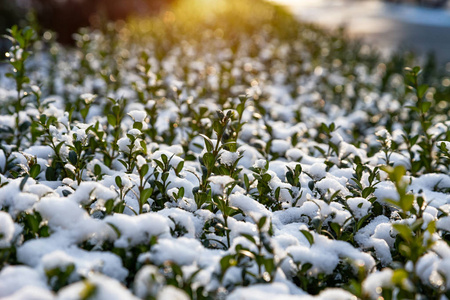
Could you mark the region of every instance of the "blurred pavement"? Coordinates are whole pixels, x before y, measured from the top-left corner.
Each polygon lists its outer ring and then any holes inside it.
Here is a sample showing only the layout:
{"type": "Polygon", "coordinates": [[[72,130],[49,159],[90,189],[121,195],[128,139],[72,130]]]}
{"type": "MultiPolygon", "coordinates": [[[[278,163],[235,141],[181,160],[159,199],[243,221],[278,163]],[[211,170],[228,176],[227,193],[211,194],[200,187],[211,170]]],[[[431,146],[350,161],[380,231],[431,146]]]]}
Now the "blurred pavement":
{"type": "Polygon", "coordinates": [[[301,20],[316,23],[333,28],[342,25],[346,26],[350,35],[356,37],[361,38],[369,43],[376,45],[382,52],[387,53],[397,49],[410,49],[420,54],[426,54],[431,51],[435,53],[439,62],[444,63],[450,61],[450,8],[444,9],[435,9],[403,4],[396,4],[377,1],[333,0],[272,0],[272,1],[286,6],[301,20]]]}

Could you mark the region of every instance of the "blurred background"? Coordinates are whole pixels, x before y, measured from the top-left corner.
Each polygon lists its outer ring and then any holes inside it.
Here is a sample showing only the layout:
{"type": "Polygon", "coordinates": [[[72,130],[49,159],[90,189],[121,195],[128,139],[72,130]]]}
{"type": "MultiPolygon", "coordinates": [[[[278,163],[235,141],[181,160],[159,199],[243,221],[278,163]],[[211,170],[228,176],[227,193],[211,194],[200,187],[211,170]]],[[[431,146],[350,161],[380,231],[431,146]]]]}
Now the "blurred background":
{"type": "Polygon", "coordinates": [[[446,0],[391,0],[387,1],[377,0],[273,0],[272,2],[284,5],[296,15],[299,19],[310,22],[317,23],[330,28],[345,26],[349,35],[354,37],[361,38],[367,42],[375,45],[383,52],[388,54],[398,50],[411,50],[422,55],[434,53],[439,63],[444,63],[450,61],[450,1],[446,0]]]}
{"type": "MultiPolygon", "coordinates": [[[[1,34],[5,34],[7,29],[16,24],[23,26],[32,22],[36,22],[42,29],[49,29],[57,33],[58,41],[64,44],[73,44],[73,33],[77,32],[79,28],[89,26],[99,26],[100,23],[106,20],[123,20],[132,15],[144,16],[156,14],[175,1],[173,0],[0,0],[0,30],[1,34]]],[[[0,53],[4,53],[10,47],[8,39],[0,38],[0,53]]]]}
{"type": "Polygon", "coordinates": [[[58,33],[59,41],[63,43],[70,43],[72,40],[72,34],[78,30],[78,28],[93,25],[95,26],[103,20],[122,20],[131,15],[138,15],[143,16],[156,14],[174,1],[172,0],[0,0],[0,30],[3,32],[11,26],[22,22],[29,17],[29,12],[34,12],[37,18],[38,24],[46,29],[50,29],[58,33]]]}
{"type": "MultiPolygon", "coordinates": [[[[349,35],[362,39],[377,46],[384,53],[388,54],[398,50],[412,50],[420,54],[434,53],[440,63],[450,61],[450,1],[446,0],[268,0],[284,6],[301,20],[319,24],[333,29],[344,25],[349,35]]],[[[29,16],[29,12],[34,11],[38,24],[44,28],[57,32],[59,41],[69,45],[72,41],[72,34],[82,27],[90,25],[97,26],[105,19],[116,20],[125,19],[131,15],[154,15],[176,2],[176,0],[0,0],[0,32],[5,33],[8,28],[14,24],[19,24],[29,16]]],[[[0,43],[1,52],[8,48],[7,42],[3,39],[0,43]]]]}

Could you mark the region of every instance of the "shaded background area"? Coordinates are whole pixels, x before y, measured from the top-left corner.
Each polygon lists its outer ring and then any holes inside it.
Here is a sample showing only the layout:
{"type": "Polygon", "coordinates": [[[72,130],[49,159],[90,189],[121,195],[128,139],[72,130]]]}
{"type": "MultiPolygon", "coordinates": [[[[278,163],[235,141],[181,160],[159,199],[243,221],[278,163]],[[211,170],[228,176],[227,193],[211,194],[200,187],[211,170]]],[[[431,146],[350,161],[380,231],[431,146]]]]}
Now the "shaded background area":
{"type": "MultiPolygon", "coordinates": [[[[98,26],[103,20],[118,20],[125,19],[131,15],[152,15],[156,14],[176,0],[0,0],[0,31],[3,35],[9,27],[15,24],[23,25],[27,23],[26,19],[30,17],[30,13],[33,12],[37,18],[37,22],[42,28],[49,29],[56,32],[58,37],[58,41],[65,44],[73,43],[72,34],[82,27],[91,25],[98,26]]],[[[9,47],[9,41],[3,38],[0,41],[0,53],[5,52],[9,47]]]]}

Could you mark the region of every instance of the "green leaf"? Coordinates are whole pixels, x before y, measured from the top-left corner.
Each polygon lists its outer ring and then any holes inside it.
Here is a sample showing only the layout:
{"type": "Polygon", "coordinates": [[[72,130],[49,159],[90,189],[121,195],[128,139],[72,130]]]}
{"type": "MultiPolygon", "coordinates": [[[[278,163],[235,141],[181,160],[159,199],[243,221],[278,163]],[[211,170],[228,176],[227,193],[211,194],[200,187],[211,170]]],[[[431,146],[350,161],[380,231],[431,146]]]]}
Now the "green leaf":
{"type": "Polygon", "coordinates": [[[364,188],[362,192],[362,196],[363,198],[367,198],[369,195],[375,191],[375,188],[371,187],[368,187],[364,188]]]}
{"type": "Polygon", "coordinates": [[[241,103],[237,105],[236,110],[238,113],[241,118],[242,116],[242,114],[244,110],[245,106],[245,102],[241,102],[241,103]]]}
{"type": "Polygon", "coordinates": [[[427,227],[427,230],[431,236],[432,235],[436,232],[436,220],[434,220],[430,222],[427,227]]]}
{"type": "Polygon", "coordinates": [[[420,113],[421,110],[417,107],[413,106],[405,106],[405,107],[410,109],[418,113],[420,113]]]}
{"type": "Polygon", "coordinates": [[[112,111],[114,115],[119,116],[120,114],[120,109],[119,105],[115,105],[112,107],[112,111]]]}
{"type": "Polygon", "coordinates": [[[416,135],[410,138],[410,143],[411,145],[415,145],[416,144],[419,137],[419,135],[416,135]]]}
{"type": "Polygon", "coordinates": [[[337,223],[332,222],[331,224],[330,222],[330,226],[332,230],[333,230],[335,234],[339,236],[341,233],[341,226],[337,223]]]}
{"type": "Polygon", "coordinates": [[[23,189],[26,183],[30,176],[27,174],[26,174],[22,180],[19,186],[20,191],[23,191],[23,189]]]}
{"type": "Polygon", "coordinates": [[[55,181],[57,178],[56,169],[50,166],[48,167],[47,168],[45,173],[46,179],[46,180],[51,181],[55,181]]]}
{"type": "Polygon", "coordinates": [[[221,258],[223,259],[220,260],[220,264],[222,272],[228,269],[228,268],[233,266],[237,264],[236,260],[235,260],[233,255],[227,255],[221,258]]]}
{"type": "Polygon", "coordinates": [[[122,180],[120,176],[116,176],[115,178],[115,182],[119,189],[121,189],[123,187],[122,180]]]}
{"type": "Polygon", "coordinates": [[[140,194],[140,203],[143,204],[147,202],[147,201],[153,193],[153,188],[147,188],[143,190],[140,194]]]}
{"type": "Polygon", "coordinates": [[[110,214],[112,212],[114,205],[114,199],[110,199],[106,201],[104,205],[105,209],[105,213],[108,214],[110,214]]]}
{"type": "Polygon", "coordinates": [[[110,125],[114,127],[117,125],[117,121],[116,117],[112,114],[108,114],[107,116],[107,120],[110,125]]]}
{"type": "Polygon", "coordinates": [[[211,153],[208,152],[203,155],[203,161],[207,169],[211,170],[214,166],[215,162],[215,156],[211,153]]]}
{"type": "Polygon", "coordinates": [[[405,174],[406,174],[406,170],[404,166],[400,165],[394,168],[389,166],[385,166],[381,169],[384,171],[388,173],[391,180],[392,181],[396,183],[399,183],[402,179],[405,174]]]}
{"type": "Polygon", "coordinates": [[[266,223],[268,219],[267,216],[264,216],[260,218],[257,225],[259,229],[262,229],[266,223]]]}
{"type": "Polygon", "coordinates": [[[83,107],[80,111],[81,116],[85,119],[89,111],[89,108],[85,107],[84,109],[83,107]]]}
{"type": "Polygon", "coordinates": [[[149,169],[149,166],[146,164],[142,165],[142,166],[139,172],[141,178],[142,176],[142,178],[148,173],[149,169]]]}
{"type": "Polygon", "coordinates": [[[244,173],[244,180],[245,188],[248,189],[250,188],[250,183],[248,175],[244,173]]]}
{"type": "Polygon", "coordinates": [[[94,169],[94,175],[98,176],[100,175],[102,170],[101,169],[100,165],[99,164],[95,164],[94,169]]]}
{"type": "Polygon", "coordinates": [[[214,146],[213,143],[210,138],[202,134],[199,135],[204,138],[205,142],[205,145],[208,152],[212,152],[214,150],[214,146]]]}
{"type": "Polygon", "coordinates": [[[420,66],[417,66],[413,67],[412,71],[417,75],[419,75],[421,73],[421,69],[420,66]]]}
{"type": "Polygon", "coordinates": [[[313,265],[310,263],[306,263],[302,265],[300,273],[301,272],[302,274],[306,273],[309,269],[311,269],[313,265]]]}
{"type": "Polygon", "coordinates": [[[178,191],[178,198],[181,199],[183,198],[185,193],[185,189],[184,187],[180,187],[178,191]]]}
{"type": "Polygon", "coordinates": [[[355,230],[357,231],[362,227],[369,217],[371,217],[372,214],[370,213],[364,216],[357,222],[355,230]]]}
{"type": "Polygon", "coordinates": [[[414,199],[414,195],[410,194],[409,194],[402,196],[400,200],[400,204],[401,208],[404,212],[406,212],[410,211],[413,206],[414,199]]]}
{"type": "Polygon", "coordinates": [[[392,226],[400,235],[406,242],[411,241],[413,237],[413,235],[412,231],[410,227],[404,224],[393,224],[392,226]]]}
{"type": "Polygon", "coordinates": [[[224,129],[219,121],[216,120],[214,121],[212,126],[215,133],[219,136],[222,130],[224,129]]]}
{"type": "Polygon", "coordinates": [[[60,142],[60,143],[56,145],[55,149],[55,153],[57,154],[61,153],[60,152],[61,147],[64,145],[64,142],[60,142]]]}
{"type": "Polygon", "coordinates": [[[154,161],[158,167],[162,170],[166,169],[164,168],[164,164],[160,161],[158,160],[154,160],[154,161]]]}
{"type": "Polygon", "coordinates": [[[425,94],[429,87],[427,84],[422,84],[424,85],[420,85],[417,90],[417,94],[419,98],[422,98],[425,94]]]}
{"type": "Polygon", "coordinates": [[[142,122],[136,122],[133,124],[133,128],[135,129],[142,130],[143,125],[142,122]]]}
{"type": "Polygon", "coordinates": [[[251,242],[256,245],[256,241],[254,237],[253,236],[249,234],[241,233],[241,237],[242,236],[251,242]]]}
{"type": "Polygon", "coordinates": [[[70,163],[75,166],[77,163],[78,159],[77,155],[75,151],[71,150],[69,153],[68,158],[70,163]]]}
{"type": "Polygon", "coordinates": [[[305,237],[308,241],[311,246],[314,244],[314,236],[307,230],[300,230],[305,237]]]}
{"type": "Polygon", "coordinates": [[[262,181],[265,182],[269,182],[272,178],[272,176],[270,174],[266,173],[267,174],[263,174],[262,177],[262,181]]]}
{"type": "Polygon", "coordinates": [[[107,222],[107,223],[114,231],[117,235],[118,240],[121,236],[121,233],[117,226],[109,222],[107,222]]]}
{"type": "Polygon", "coordinates": [[[403,269],[399,269],[395,270],[392,276],[392,279],[391,279],[394,284],[398,286],[402,286],[404,281],[409,277],[407,276],[409,276],[407,271],[403,269]]]}
{"type": "Polygon", "coordinates": [[[19,125],[19,131],[23,133],[24,132],[31,126],[31,122],[27,121],[24,122],[19,125]]]}
{"type": "Polygon", "coordinates": [[[119,162],[126,168],[128,168],[128,163],[122,159],[118,159],[119,162]]]}
{"type": "MultiPolygon", "coordinates": [[[[77,153],[80,154],[81,154],[82,150],[82,146],[83,148],[81,141],[77,140],[73,142],[75,148],[77,153]]],[[[70,157],[70,152],[69,155],[70,157]]]]}
{"type": "MultiPolygon", "coordinates": [[[[264,265],[266,272],[270,274],[271,275],[276,269],[275,263],[273,258],[267,258],[269,259],[264,259],[264,265]]],[[[271,277],[270,275],[269,282],[272,280],[272,275],[271,277]]]]}
{"type": "Polygon", "coordinates": [[[39,229],[39,227],[40,221],[39,221],[37,216],[27,213],[25,216],[26,224],[28,228],[30,228],[33,233],[37,233],[39,229]]]}
{"type": "Polygon", "coordinates": [[[281,188],[279,187],[277,187],[274,194],[275,199],[279,199],[280,197],[281,188]]]}
{"type": "Polygon", "coordinates": [[[181,172],[184,166],[184,161],[181,161],[177,166],[175,170],[177,174],[181,172]]]}
{"type": "Polygon", "coordinates": [[[429,110],[431,106],[431,102],[426,101],[422,102],[421,109],[421,110],[423,113],[427,113],[429,110]]]}
{"type": "Polygon", "coordinates": [[[90,282],[86,280],[82,283],[84,283],[84,287],[83,288],[79,294],[81,300],[85,300],[92,299],[92,298],[97,292],[97,286],[90,282]]]}
{"type": "Polygon", "coordinates": [[[38,164],[34,164],[30,169],[29,173],[32,178],[35,179],[36,179],[36,178],[39,174],[41,170],[41,166],[38,164]]]}
{"type": "Polygon", "coordinates": [[[166,166],[169,160],[168,159],[167,155],[163,154],[161,154],[161,159],[165,166],[166,166]]]}
{"type": "Polygon", "coordinates": [[[295,186],[294,175],[292,171],[290,169],[287,173],[286,171],[286,179],[289,184],[293,186],[295,186]]]}

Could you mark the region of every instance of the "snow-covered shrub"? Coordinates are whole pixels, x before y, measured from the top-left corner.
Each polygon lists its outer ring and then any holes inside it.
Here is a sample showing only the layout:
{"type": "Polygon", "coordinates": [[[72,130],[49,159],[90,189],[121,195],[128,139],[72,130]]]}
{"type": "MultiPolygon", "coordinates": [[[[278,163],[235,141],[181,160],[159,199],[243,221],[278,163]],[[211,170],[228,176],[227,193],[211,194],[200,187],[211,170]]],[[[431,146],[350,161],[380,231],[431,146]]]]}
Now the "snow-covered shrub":
{"type": "Polygon", "coordinates": [[[64,48],[48,38],[36,42],[39,35],[31,29],[13,28],[9,34],[15,46],[8,52],[9,62],[1,67],[0,96],[0,297],[29,300],[34,291],[46,299],[248,299],[265,299],[270,296],[305,299],[449,298],[449,269],[450,203],[448,98],[450,94],[448,74],[439,75],[430,68],[399,70],[414,62],[404,55],[386,61],[367,45],[344,38],[339,31],[328,31],[296,21],[279,7],[255,1],[221,0],[211,7],[211,1],[183,1],[159,17],[106,25],[99,29],[83,29],[75,36],[76,48],[64,48]]]}

